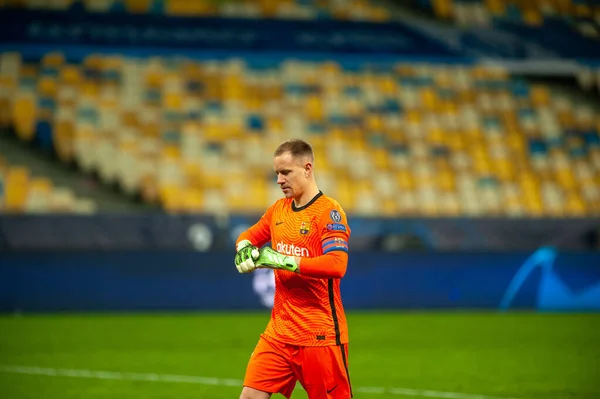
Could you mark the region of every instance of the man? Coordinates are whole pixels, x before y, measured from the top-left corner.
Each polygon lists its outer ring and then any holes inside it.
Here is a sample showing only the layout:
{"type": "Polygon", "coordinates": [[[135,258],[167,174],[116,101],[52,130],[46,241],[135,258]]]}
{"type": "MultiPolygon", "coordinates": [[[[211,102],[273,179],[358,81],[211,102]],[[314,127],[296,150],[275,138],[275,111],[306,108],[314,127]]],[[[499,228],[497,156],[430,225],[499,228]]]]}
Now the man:
{"type": "Polygon", "coordinates": [[[275,202],[265,213],[258,222],[238,237],[235,264],[240,273],[252,272],[256,268],[270,268],[274,270],[276,284],[274,304],[270,320],[249,360],[240,399],[269,399],[273,393],[280,393],[289,399],[298,380],[305,389],[310,399],[348,399],[353,397],[348,370],[348,331],[340,293],[340,279],[346,274],[350,231],[344,211],[336,201],[326,196],[319,190],[314,177],[314,157],[312,148],[306,141],[291,139],[280,144],[274,154],[274,170],[285,197],[275,202]],[[271,241],[271,248],[262,246],[271,241]]]}

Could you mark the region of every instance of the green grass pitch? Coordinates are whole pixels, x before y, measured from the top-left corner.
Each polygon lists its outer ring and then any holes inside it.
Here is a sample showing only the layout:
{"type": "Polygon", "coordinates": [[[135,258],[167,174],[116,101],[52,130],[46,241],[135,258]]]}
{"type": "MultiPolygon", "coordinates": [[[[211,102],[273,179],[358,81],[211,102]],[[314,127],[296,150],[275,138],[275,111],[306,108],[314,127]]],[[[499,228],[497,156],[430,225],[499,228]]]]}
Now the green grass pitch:
{"type": "MultiPolygon", "coordinates": [[[[198,313],[6,315],[0,316],[0,399],[142,399],[177,398],[212,399],[237,398],[248,358],[270,315],[266,313],[198,313]]],[[[350,372],[356,398],[414,398],[492,399],[497,397],[525,399],[600,398],[600,314],[564,314],[437,312],[423,313],[393,312],[363,313],[353,312],[348,314],[350,330],[350,372]]],[[[298,387],[292,398],[305,399],[306,393],[298,387]]]]}

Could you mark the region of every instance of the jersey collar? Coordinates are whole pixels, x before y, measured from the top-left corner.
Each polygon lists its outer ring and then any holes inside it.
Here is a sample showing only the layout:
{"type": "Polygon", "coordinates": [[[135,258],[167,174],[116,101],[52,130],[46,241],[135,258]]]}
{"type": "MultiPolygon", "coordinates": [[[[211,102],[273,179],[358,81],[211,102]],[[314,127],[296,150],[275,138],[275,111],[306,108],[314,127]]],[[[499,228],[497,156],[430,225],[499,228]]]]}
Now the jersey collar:
{"type": "Polygon", "coordinates": [[[305,209],[314,203],[317,199],[323,195],[322,191],[319,190],[319,193],[312,198],[308,203],[303,206],[299,207],[296,207],[293,200],[292,201],[291,203],[292,209],[294,212],[298,212],[303,210],[305,209]]]}

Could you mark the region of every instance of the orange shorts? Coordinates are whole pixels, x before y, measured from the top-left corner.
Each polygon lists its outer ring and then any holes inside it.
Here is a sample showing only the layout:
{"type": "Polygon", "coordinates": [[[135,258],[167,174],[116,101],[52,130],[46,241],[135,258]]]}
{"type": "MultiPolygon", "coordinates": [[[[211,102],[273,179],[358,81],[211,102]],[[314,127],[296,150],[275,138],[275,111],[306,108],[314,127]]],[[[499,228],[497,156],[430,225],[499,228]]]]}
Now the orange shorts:
{"type": "Polygon", "coordinates": [[[283,343],[261,336],[248,364],[244,381],[244,385],[267,393],[280,393],[289,399],[298,380],[307,392],[309,399],[349,399],[353,396],[347,367],[348,351],[347,344],[335,346],[311,347],[297,346],[283,343]]]}

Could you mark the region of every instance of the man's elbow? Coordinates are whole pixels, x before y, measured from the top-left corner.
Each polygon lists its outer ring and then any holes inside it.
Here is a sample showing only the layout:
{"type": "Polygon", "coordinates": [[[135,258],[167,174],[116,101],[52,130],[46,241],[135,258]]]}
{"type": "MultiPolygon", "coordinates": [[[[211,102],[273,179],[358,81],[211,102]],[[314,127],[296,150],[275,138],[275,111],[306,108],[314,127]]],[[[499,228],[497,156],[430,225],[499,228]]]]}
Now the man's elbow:
{"type": "Polygon", "coordinates": [[[344,277],[346,273],[347,268],[345,265],[342,267],[336,267],[333,269],[332,278],[340,279],[344,277]]]}
{"type": "Polygon", "coordinates": [[[333,274],[333,278],[340,278],[340,279],[345,276],[347,269],[347,257],[340,257],[338,258],[337,258],[333,268],[332,269],[333,274]]]}

